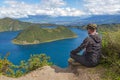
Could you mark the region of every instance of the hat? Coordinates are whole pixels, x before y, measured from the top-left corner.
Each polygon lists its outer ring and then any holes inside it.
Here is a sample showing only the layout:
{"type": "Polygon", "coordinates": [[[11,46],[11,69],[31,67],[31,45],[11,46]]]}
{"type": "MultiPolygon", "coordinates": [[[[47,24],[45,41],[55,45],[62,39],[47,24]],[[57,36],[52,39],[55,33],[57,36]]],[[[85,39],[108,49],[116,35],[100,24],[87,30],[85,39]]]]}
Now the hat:
{"type": "Polygon", "coordinates": [[[97,25],[95,24],[88,24],[87,27],[87,29],[97,29],[97,25]]]}

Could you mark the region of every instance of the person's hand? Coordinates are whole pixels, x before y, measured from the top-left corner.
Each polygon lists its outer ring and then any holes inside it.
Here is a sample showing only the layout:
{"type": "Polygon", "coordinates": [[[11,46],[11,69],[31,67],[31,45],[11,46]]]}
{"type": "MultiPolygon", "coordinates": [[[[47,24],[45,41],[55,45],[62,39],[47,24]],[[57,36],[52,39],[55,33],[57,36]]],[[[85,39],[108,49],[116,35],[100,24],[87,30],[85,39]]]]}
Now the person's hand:
{"type": "Polygon", "coordinates": [[[73,50],[72,49],[71,54],[75,54],[75,51],[73,50]]]}

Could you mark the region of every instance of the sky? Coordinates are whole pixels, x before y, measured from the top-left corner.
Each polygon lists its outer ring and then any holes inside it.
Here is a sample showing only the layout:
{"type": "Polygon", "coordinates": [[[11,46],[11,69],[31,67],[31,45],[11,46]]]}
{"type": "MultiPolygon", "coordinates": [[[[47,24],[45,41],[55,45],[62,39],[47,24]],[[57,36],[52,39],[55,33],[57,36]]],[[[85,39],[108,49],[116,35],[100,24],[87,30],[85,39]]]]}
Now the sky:
{"type": "Polygon", "coordinates": [[[28,17],[30,15],[46,15],[54,17],[61,16],[72,16],[79,17],[93,15],[120,15],[120,0],[0,0],[0,18],[8,17],[15,18],[21,18],[28,17]]]}

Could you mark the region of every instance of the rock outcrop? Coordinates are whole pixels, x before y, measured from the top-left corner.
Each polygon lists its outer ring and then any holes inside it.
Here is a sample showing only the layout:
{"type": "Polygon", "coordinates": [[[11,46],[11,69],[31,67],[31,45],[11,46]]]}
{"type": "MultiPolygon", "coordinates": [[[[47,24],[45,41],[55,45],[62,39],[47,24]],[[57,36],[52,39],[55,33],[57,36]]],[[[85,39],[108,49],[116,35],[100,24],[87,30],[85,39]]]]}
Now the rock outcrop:
{"type": "Polygon", "coordinates": [[[44,66],[46,67],[40,68],[27,74],[26,75],[19,78],[13,78],[2,76],[0,76],[0,80],[101,80],[101,77],[100,79],[102,69],[99,68],[101,67],[93,68],[88,68],[81,66],[69,66],[68,68],[64,69],[60,68],[56,66],[51,66],[53,67],[48,66],[44,66]]]}

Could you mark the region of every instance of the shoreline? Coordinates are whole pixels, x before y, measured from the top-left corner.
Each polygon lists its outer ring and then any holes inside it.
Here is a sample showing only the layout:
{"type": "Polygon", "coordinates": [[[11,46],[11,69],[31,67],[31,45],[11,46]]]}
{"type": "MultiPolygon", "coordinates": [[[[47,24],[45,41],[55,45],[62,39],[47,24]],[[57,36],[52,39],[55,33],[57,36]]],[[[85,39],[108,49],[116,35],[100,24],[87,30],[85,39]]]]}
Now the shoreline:
{"type": "Polygon", "coordinates": [[[75,35],[77,36],[63,38],[56,39],[44,41],[45,42],[39,42],[38,40],[38,42],[34,40],[35,41],[30,43],[28,42],[22,42],[24,41],[16,42],[13,38],[12,42],[13,44],[20,45],[32,45],[45,43],[56,41],[61,40],[74,38],[77,38],[79,36],[75,35]]]}

